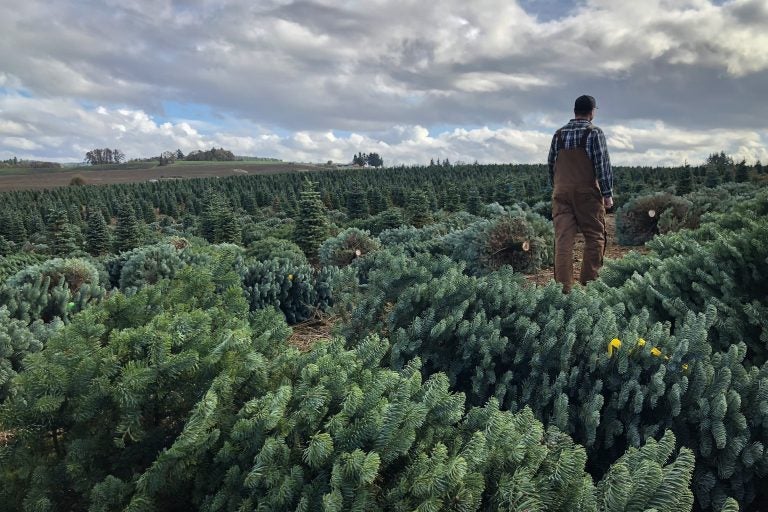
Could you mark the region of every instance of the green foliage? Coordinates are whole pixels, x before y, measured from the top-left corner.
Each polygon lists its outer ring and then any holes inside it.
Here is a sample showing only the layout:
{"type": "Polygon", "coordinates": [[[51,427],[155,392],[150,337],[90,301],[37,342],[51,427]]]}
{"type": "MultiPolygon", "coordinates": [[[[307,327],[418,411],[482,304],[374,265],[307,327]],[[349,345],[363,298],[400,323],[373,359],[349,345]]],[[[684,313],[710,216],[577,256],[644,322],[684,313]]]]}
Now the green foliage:
{"type": "Polygon", "coordinates": [[[285,316],[289,324],[294,324],[307,319],[314,314],[317,303],[317,295],[314,270],[309,265],[294,262],[288,259],[272,259],[268,260],[249,262],[243,272],[242,283],[252,311],[270,307],[278,308],[285,316]]]}
{"type": "Polygon", "coordinates": [[[617,211],[616,222],[616,231],[618,240],[621,245],[641,245],[650,240],[654,235],[686,228],[697,227],[699,220],[700,212],[696,212],[691,203],[682,198],[663,193],[639,197],[628,202],[617,211]]]}
{"type": "Polygon", "coordinates": [[[384,194],[380,189],[376,188],[374,189],[369,189],[366,195],[369,208],[369,212],[374,215],[385,211],[388,207],[387,199],[384,194]]]}
{"type": "Polygon", "coordinates": [[[454,184],[450,184],[447,188],[444,198],[443,205],[443,209],[449,212],[454,212],[462,210],[461,199],[458,189],[454,184]]]}
{"type": "Polygon", "coordinates": [[[31,252],[15,252],[0,257],[0,283],[4,283],[7,278],[26,268],[43,262],[47,260],[48,256],[42,254],[31,252]]]}
{"type": "Polygon", "coordinates": [[[443,239],[446,246],[446,252],[455,260],[465,262],[470,271],[478,274],[498,269],[503,265],[510,265],[516,272],[532,273],[544,267],[552,266],[554,235],[551,223],[537,214],[514,209],[508,213],[473,223],[465,229],[448,234],[443,239]]]}
{"type": "Polygon", "coordinates": [[[348,214],[351,219],[357,219],[365,217],[369,214],[369,207],[366,193],[363,190],[358,184],[347,194],[346,205],[348,214]]]}
{"type": "Polygon", "coordinates": [[[415,190],[410,194],[406,208],[406,212],[410,223],[418,228],[423,226],[431,222],[431,218],[429,200],[426,193],[422,190],[415,190]]]}
{"type": "Polygon", "coordinates": [[[355,227],[364,231],[367,231],[376,236],[386,230],[397,228],[405,224],[401,209],[392,207],[385,210],[379,213],[364,219],[353,222],[351,227],[355,227]]]}
{"type": "Polygon", "coordinates": [[[206,201],[206,205],[200,217],[200,231],[202,236],[211,243],[239,243],[241,240],[241,231],[236,217],[231,207],[221,196],[214,194],[209,194],[206,201]]]}
{"type": "Polygon", "coordinates": [[[379,365],[389,346],[375,335],[346,351],[341,340],[318,345],[306,355],[285,348],[286,330],[272,311],[259,312],[249,324],[243,321],[243,302],[218,299],[209,277],[186,269],[181,280],[145,289],[130,298],[118,294],[84,313],[49,340],[45,350],[27,357],[27,370],[14,378],[20,392],[0,407],[0,425],[20,433],[0,449],[2,460],[9,462],[0,473],[0,495],[11,509],[45,506],[52,510],[174,509],[223,510],[493,510],[520,507],[568,511],[616,510],[596,500],[602,494],[629,493],[632,503],[660,503],[659,510],[671,510],[687,501],[692,460],[685,450],[668,465],[670,436],[627,454],[596,488],[585,470],[586,451],[556,429],[545,430],[528,408],[515,414],[499,410],[497,401],[464,413],[464,396],[450,392],[447,377],[438,373],[423,382],[417,361],[398,372],[379,365]],[[627,470],[632,475],[663,475],[651,483],[638,479],[616,482],[627,470]],[[177,300],[191,289],[198,290],[193,304],[177,300]]]}
{"type": "Polygon", "coordinates": [[[316,258],[320,244],[324,241],[327,235],[327,222],[325,208],[320,198],[320,194],[316,191],[314,183],[308,179],[303,182],[301,195],[299,203],[299,210],[294,237],[297,244],[303,251],[310,260],[316,258]]]}
{"type": "Polygon", "coordinates": [[[768,317],[763,314],[768,305],[764,291],[768,288],[768,276],[761,270],[768,252],[768,223],[761,212],[768,211],[768,195],[762,198],[742,205],[748,214],[737,213],[707,216],[701,228],[657,238],[647,245],[655,251],[646,256],[625,257],[622,261],[609,263],[602,271],[600,280],[605,286],[602,292],[604,299],[615,304],[624,303],[632,315],[648,310],[653,321],[672,322],[673,326],[679,325],[690,312],[702,313],[712,306],[718,311],[719,321],[712,325],[709,332],[709,341],[715,349],[726,351],[732,344],[745,343],[750,361],[758,366],[768,360],[768,317]],[[759,221],[751,220],[756,215],[759,221]]]}
{"type": "Polygon", "coordinates": [[[69,223],[69,220],[66,212],[62,210],[51,212],[51,223],[49,227],[49,239],[51,243],[52,254],[58,256],[67,256],[79,249],[77,240],[76,227],[69,223]]]}
{"type": "Polygon", "coordinates": [[[140,245],[140,234],[138,222],[133,208],[130,203],[126,202],[119,206],[117,213],[117,223],[115,233],[115,247],[118,252],[128,251],[140,245]]]}
{"type": "Polygon", "coordinates": [[[186,266],[188,258],[184,253],[184,249],[179,249],[170,243],[162,243],[154,245],[141,247],[120,255],[126,259],[120,271],[119,286],[124,292],[130,288],[139,288],[143,286],[157,283],[161,279],[173,278],[178,271],[186,266]]]}
{"type": "MultiPolygon", "coordinates": [[[[754,182],[704,190],[710,168],[718,184],[737,178],[738,167],[724,154],[715,154],[704,168],[615,168],[623,198],[661,190],[692,191],[657,213],[650,255],[633,254],[604,268],[600,280],[565,297],[553,286],[538,288],[490,258],[519,237],[541,239],[541,251],[551,250],[546,168],[538,166],[437,165],[376,170],[312,172],[313,186],[302,189],[306,174],[265,175],[6,193],[0,205],[0,231],[11,254],[0,258],[0,278],[13,277],[0,292],[0,382],[5,402],[0,408],[0,504],[11,510],[405,510],[688,510],[694,492],[697,510],[730,510],[762,504],[768,466],[765,447],[768,421],[768,304],[765,297],[768,196],[756,194],[754,182]],[[318,343],[303,355],[288,347],[286,319],[294,324],[331,308],[342,323],[335,328],[347,338],[318,343]],[[67,232],[79,248],[81,227],[90,253],[104,255],[106,225],[84,211],[118,218],[115,246],[125,239],[125,253],[103,258],[103,268],[89,260],[55,260],[41,264],[39,252],[72,251],[67,232]],[[338,269],[360,242],[377,243],[362,230],[378,235],[383,247],[338,269]],[[351,199],[351,214],[325,211],[318,198],[332,209],[351,199]],[[243,242],[249,250],[228,243],[209,245],[194,237],[202,232],[209,240],[243,242]],[[139,247],[163,233],[178,236],[169,243],[139,247]],[[309,257],[327,266],[311,268],[300,248],[287,239],[301,241],[309,257]],[[420,227],[403,226],[403,212],[420,227]],[[113,288],[104,302],[106,273],[113,288]],[[470,212],[450,213],[465,201],[470,212]],[[125,203],[137,209],[126,222],[125,203]],[[365,201],[373,217],[361,217],[365,201]],[[603,479],[595,485],[585,470],[603,479]]],[[[511,268],[518,272],[531,262],[514,261],[511,268]]]]}
{"type": "Polygon", "coordinates": [[[745,161],[743,160],[737,164],[734,171],[734,181],[737,183],[745,183],[749,181],[749,173],[748,168],[745,161]]]}
{"type": "MultiPolygon", "coordinates": [[[[468,277],[463,266],[422,253],[413,258],[383,252],[364,276],[365,293],[357,296],[343,333],[354,342],[374,332],[388,333],[393,345],[387,362],[397,369],[418,355],[424,362],[425,373],[446,372],[453,388],[466,392],[472,403],[483,403],[493,396],[513,410],[528,404],[538,419],[555,424],[586,446],[596,468],[605,468],[629,446],[637,446],[669,428],[697,455],[696,493],[701,507],[718,506],[729,494],[746,503],[752,501],[759,479],[768,471],[768,457],[763,447],[768,408],[751,406],[768,398],[768,364],[747,361],[744,326],[730,323],[728,315],[720,316],[714,303],[705,303],[701,310],[680,308],[673,292],[660,309],[679,306],[674,326],[654,320],[645,306],[658,292],[635,277],[612,294],[598,285],[563,296],[555,286],[539,288],[524,285],[507,268],[483,277],[468,277]],[[712,333],[730,328],[732,342],[720,351],[712,333]],[[606,350],[614,337],[623,342],[615,352],[606,350]]],[[[764,333],[764,282],[755,273],[768,257],[768,246],[753,241],[768,239],[763,232],[738,233],[714,254],[732,254],[734,271],[746,286],[732,303],[742,301],[764,333]]],[[[702,274],[698,282],[721,286],[722,271],[712,279],[702,274]]],[[[668,264],[688,267],[695,276],[698,266],[671,257],[668,264]]],[[[672,279],[648,272],[648,282],[667,284],[672,279]]],[[[703,270],[726,265],[708,252],[711,261],[703,270]]],[[[720,296],[708,289],[703,297],[720,296]]],[[[733,289],[729,283],[723,296],[733,289]]]]}
{"type": "Polygon", "coordinates": [[[18,244],[22,243],[27,240],[27,232],[18,211],[10,211],[3,219],[3,225],[0,232],[8,240],[18,244]]]}
{"type": "Polygon", "coordinates": [[[290,260],[298,264],[307,264],[306,256],[298,245],[288,240],[269,237],[263,239],[253,242],[246,248],[246,255],[250,258],[260,261],[277,258],[290,260]]]}
{"type": "Polygon", "coordinates": [[[88,253],[94,256],[98,256],[108,254],[111,246],[110,235],[106,222],[102,213],[99,209],[91,209],[88,214],[86,236],[86,246],[88,253]]]}
{"type": "Polygon", "coordinates": [[[383,231],[378,235],[383,247],[393,252],[404,252],[410,254],[425,252],[433,254],[445,254],[448,250],[444,236],[464,229],[481,219],[465,212],[461,212],[454,214],[450,214],[438,222],[419,228],[412,226],[403,226],[383,231]]]}
{"type": "Polygon", "coordinates": [[[482,206],[482,201],[478,191],[476,188],[472,188],[469,192],[467,199],[466,207],[466,211],[471,214],[476,215],[480,213],[482,206]]]}
{"type": "Polygon", "coordinates": [[[209,150],[204,151],[200,150],[192,151],[184,157],[184,160],[191,161],[235,161],[235,156],[231,151],[220,148],[213,147],[209,150]]]}
{"type": "Polygon", "coordinates": [[[231,399],[243,404],[250,390],[264,385],[263,357],[254,351],[253,345],[284,341],[286,332],[275,315],[257,320],[260,324],[277,324],[277,329],[252,331],[246,322],[247,306],[236,288],[222,295],[215,293],[210,276],[200,271],[187,271],[178,282],[147,288],[130,298],[118,294],[79,315],[47,341],[46,349],[26,357],[25,370],[14,379],[18,393],[0,407],[0,426],[16,435],[0,452],[4,464],[2,472],[4,503],[14,508],[34,508],[46,503],[54,510],[85,509],[93,498],[92,507],[109,510],[127,505],[132,493],[152,493],[159,509],[175,508],[190,499],[175,480],[190,475],[181,453],[191,455],[216,438],[216,432],[198,418],[212,407],[220,418],[231,399]]]}
{"type": "Polygon", "coordinates": [[[326,240],[321,246],[319,250],[319,260],[322,266],[333,266],[342,267],[350,264],[352,261],[378,249],[380,245],[378,241],[370,236],[370,233],[354,228],[348,228],[337,235],[326,240]]]}
{"type": "Polygon", "coordinates": [[[26,355],[40,351],[43,346],[42,342],[36,338],[28,328],[26,323],[12,318],[6,307],[0,307],[0,404],[15,393],[12,383],[13,379],[22,368],[22,361],[26,355]]]}
{"type": "Polygon", "coordinates": [[[74,314],[93,302],[99,301],[105,294],[104,286],[100,282],[98,271],[89,261],[82,259],[60,259],[56,258],[40,264],[25,268],[9,278],[0,289],[0,304],[7,307],[11,316],[29,323],[39,319],[49,323],[56,318],[66,321],[74,314]]]}

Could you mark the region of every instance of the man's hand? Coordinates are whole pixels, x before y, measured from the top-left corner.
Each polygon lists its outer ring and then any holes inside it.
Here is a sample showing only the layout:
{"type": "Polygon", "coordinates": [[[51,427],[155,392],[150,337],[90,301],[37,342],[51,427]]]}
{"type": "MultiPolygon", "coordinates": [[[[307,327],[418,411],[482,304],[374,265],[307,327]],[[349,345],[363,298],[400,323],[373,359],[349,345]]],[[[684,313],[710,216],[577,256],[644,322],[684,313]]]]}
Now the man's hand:
{"type": "Polygon", "coordinates": [[[612,213],[614,210],[614,205],[613,198],[611,197],[605,197],[603,198],[604,206],[607,212],[612,213]]]}

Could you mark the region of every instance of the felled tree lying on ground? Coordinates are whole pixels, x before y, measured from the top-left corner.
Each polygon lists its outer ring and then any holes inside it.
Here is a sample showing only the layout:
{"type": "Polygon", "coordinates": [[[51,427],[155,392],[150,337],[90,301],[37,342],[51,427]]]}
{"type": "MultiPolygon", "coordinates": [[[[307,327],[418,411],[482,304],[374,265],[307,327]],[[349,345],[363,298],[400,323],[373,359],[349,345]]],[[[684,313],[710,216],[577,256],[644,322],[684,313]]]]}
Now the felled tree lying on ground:
{"type": "Polygon", "coordinates": [[[373,251],[378,249],[380,245],[379,241],[371,237],[370,233],[354,228],[348,228],[337,235],[328,239],[320,246],[319,253],[319,258],[321,265],[342,267],[348,265],[353,261],[373,251]]]}
{"type": "Polygon", "coordinates": [[[274,311],[263,310],[248,320],[248,305],[237,287],[218,294],[211,273],[186,267],[175,281],[146,287],[130,297],[117,294],[78,315],[50,339],[43,350],[27,357],[24,371],[13,378],[18,394],[0,406],[0,427],[14,435],[0,448],[0,499],[10,509],[63,510],[145,510],[196,509],[209,511],[247,509],[282,510],[495,510],[506,508],[576,511],[647,509],[674,511],[690,509],[692,498],[689,486],[693,464],[692,452],[684,449],[671,459],[676,443],[671,433],[624,454],[596,486],[585,471],[586,451],[555,428],[545,429],[527,409],[514,414],[499,410],[497,402],[465,412],[463,395],[450,392],[446,376],[438,373],[423,381],[417,359],[398,372],[379,365],[389,349],[387,341],[373,335],[347,350],[342,339],[319,345],[305,355],[285,345],[289,330],[274,311]]]}
{"type": "Polygon", "coordinates": [[[647,309],[655,321],[671,321],[675,327],[680,324],[690,312],[704,312],[708,306],[715,306],[720,319],[710,328],[709,339],[716,349],[726,351],[732,344],[745,343],[748,349],[748,362],[759,366],[768,359],[768,299],[765,294],[768,284],[768,275],[765,271],[765,258],[768,253],[768,223],[764,220],[768,211],[768,196],[749,203],[749,212],[705,216],[702,228],[658,238],[648,244],[652,251],[648,256],[634,256],[609,264],[603,269],[598,285],[605,300],[613,304],[623,303],[633,315],[647,309]]]}
{"type": "Polygon", "coordinates": [[[57,258],[25,268],[7,279],[6,283],[0,287],[0,305],[6,306],[11,316],[30,323],[39,319],[50,323],[55,317],[66,321],[72,314],[85,308],[88,304],[100,300],[105,294],[105,287],[100,281],[98,269],[90,262],[80,258],[64,259],[57,258]]]}
{"type": "Polygon", "coordinates": [[[497,269],[504,265],[509,265],[517,272],[530,273],[551,265],[553,261],[553,230],[550,222],[537,214],[517,209],[513,209],[504,214],[474,223],[463,230],[448,234],[442,239],[447,246],[446,253],[456,260],[465,262],[472,273],[479,274],[497,269]]]}
{"type": "Polygon", "coordinates": [[[632,199],[619,209],[616,216],[616,231],[618,242],[622,245],[641,245],[650,240],[657,234],[664,234],[684,228],[693,228],[697,227],[702,213],[689,200],[666,193],[659,193],[651,195],[643,196],[632,199]]]}
{"type": "MultiPolygon", "coordinates": [[[[378,331],[393,341],[388,363],[397,369],[416,356],[423,360],[425,373],[446,372],[454,388],[467,392],[472,403],[481,404],[493,396],[512,411],[529,404],[537,418],[562,429],[588,448],[594,471],[604,469],[629,446],[636,446],[670,428],[684,446],[692,448],[698,457],[694,487],[700,507],[720,508],[730,494],[747,505],[763,487],[768,468],[768,454],[764,445],[768,436],[768,364],[747,360],[748,345],[734,337],[731,345],[723,348],[712,334],[718,324],[729,319],[718,314],[716,302],[704,304],[700,312],[679,310],[673,335],[670,324],[652,321],[641,287],[602,296],[600,284],[565,296],[555,283],[540,289],[523,283],[520,278],[506,269],[479,278],[467,276],[464,268],[446,259],[421,254],[414,258],[381,252],[365,273],[365,292],[351,298],[350,319],[343,331],[352,342],[378,331]]],[[[768,253],[764,220],[750,238],[741,233],[745,250],[737,253],[723,245],[722,253],[734,255],[735,274],[746,280],[763,265],[768,253]]],[[[764,289],[758,280],[757,286],[745,288],[744,293],[755,293],[754,300],[764,300],[764,289]]],[[[713,278],[702,274],[702,282],[716,288],[713,278]]],[[[651,310],[656,314],[656,296],[651,289],[651,310]]]]}

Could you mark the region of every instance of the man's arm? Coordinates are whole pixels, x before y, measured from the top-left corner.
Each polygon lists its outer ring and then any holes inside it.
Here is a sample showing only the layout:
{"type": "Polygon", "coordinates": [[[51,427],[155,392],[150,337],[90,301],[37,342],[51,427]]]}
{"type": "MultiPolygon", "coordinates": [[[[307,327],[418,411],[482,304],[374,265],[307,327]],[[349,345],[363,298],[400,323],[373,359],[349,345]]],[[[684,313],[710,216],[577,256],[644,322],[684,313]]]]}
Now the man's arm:
{"type": "Polygon", "coordinates": [[[548,157],[549,177],[549,183],[550,187],[554,187],[554,169],[557,153],[557,132],[553,136],[550,148],[548,157]]]}
{"type": "Polygon", "coordinates": [[[605,137],[602,130],[592,130],[592,136],[591,153],[590,157],[593,163],[595,175],[597,179],[602,195],[605,200],[612,198],[613,180],[613,175],[605,137]]]}

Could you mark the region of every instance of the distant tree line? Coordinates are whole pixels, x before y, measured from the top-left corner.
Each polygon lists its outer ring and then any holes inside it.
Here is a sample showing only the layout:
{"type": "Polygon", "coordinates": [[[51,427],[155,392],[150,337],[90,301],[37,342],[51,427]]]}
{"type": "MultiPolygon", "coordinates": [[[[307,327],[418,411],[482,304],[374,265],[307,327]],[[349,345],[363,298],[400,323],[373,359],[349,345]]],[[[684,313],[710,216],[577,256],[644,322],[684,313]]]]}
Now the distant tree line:
{"type": "Polygon", "coordinates": [[[85,162],[91,165],[118,164],[124,162],[126,158],[124,153],[120,149],[98,148],[87,152],[85,156],[85,162]]]}
{"type": "Polygon", "coordinates": [[[383,160],[381,156],[377,153],[370,153],[368,154],[360,152],[353,156],[353,164],[360,166],[383,167],[383,160]]]}
{"type": "MultiPolygon", "coordinates": [[[[130,160],[132,162],[158,162],[160,166],[170,165],[178,160],[195,161],[228,161],[243,160],[243,157],[237,157],[230,151],[223,148],[217,148],[213,147],[207,151],[197,150],[193,151],[186,155],[179,149],[172,151],[164,151],[160,155],[147,158],[138,158],[130,160]]],[[[98,148],[87,152],[85,156],[85,161],[89,164],[93,165],[114,164],[119,164],[124,162],[126,158],[124,153],[120,149],[98,148]]]]}
{"type": "Polygon", "coordinates": [[[231,151],[220,148],[215,148],[205,151],[198,150],[190,152],[184,159],[188,161],[235,161],[235,156],[231,151]]]}
{"type": "Polygon", "coordinates": [[[0,167],[4,167],[6,168],[10,167],[19,168],[61,168],[61,164],[54,162],[41,161],[31,160],[20,160],[16,157],[14,157],[6,160],[0,161],[0,167]]]}

